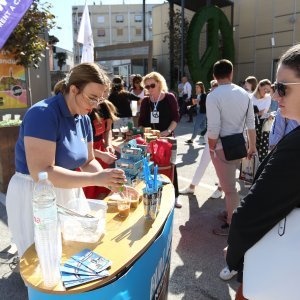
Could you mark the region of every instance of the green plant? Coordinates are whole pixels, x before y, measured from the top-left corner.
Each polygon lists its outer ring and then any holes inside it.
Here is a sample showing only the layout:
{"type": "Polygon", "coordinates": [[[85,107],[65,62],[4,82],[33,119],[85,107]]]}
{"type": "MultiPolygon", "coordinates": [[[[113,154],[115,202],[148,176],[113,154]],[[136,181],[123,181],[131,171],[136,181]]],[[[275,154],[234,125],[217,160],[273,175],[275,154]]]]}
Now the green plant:
{"type": "Polygon", "coordinates": [[[66,63],[67,55],[65,52],[59,52],[55,54],[55,59],[57,59],[57,64],[59,67],[61,72],[63,65],[67,64],[66,63]]]}
{"type": "MultiPolygon", "coordinates": [[[[170,35],[174,37],[173,38],[172,45],[175,45],[169,50],[173,52],[174,67],[178,70],[180,65],[181,59],[181,49],[180,44],[181,46],[182,28],[182,21],[181,10],[177,9],[175,10],[173,14],[173,24],[170,24],[170,20],[167,24],[168,29],[170,34],[165,36],[164,37],[163,42],[169,42],[169,47],[170,45],[170,35]]],[[[188,31],[189,26],[189,22],[186,17],[185,19],[184,17],[183,32],[183,38],[184,52],[186,55],[186,39],[188,31]]],[[[172,74],[172,76],[174,76],[173,80],[177,82],[178,78],[177,79],[178,74],[172,74]]],[[[185,54],[184,63],[186,60],[186,56],[185,54]]]]}
{"type": "Polygon", "coordinates": [[[3,49],[13,54],[18,64],[27,67],[32,67],[37,68],[44,55],[44,52],[48,45],[46,38],[48,31],[55,27],[56,27],[55,16],[50,12],[51,4],[47,2],[43,3],[39,0],[34,0],[32,4],[10,36],[4,45],[3,49]]]}

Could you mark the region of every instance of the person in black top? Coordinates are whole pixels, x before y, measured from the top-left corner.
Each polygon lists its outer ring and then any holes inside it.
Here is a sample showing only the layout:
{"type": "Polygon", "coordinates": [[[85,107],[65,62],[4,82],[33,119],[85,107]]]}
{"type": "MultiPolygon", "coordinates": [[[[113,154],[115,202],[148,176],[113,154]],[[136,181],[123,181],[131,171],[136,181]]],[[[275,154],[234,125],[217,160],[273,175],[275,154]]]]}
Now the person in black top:
{"type": "MultiPolygon", "coordinates": [[[[193,103],[196,109],[197,113],[196,120],[194,125],[192,137],[184,143],[191,144],[192,144],[198,133],[204,132],[206,129],[207,124],[206,115],[206,96],[204,84],[200,81],[195,84],[196,94],[196,95],[197,96],[193,97],[193,103]]],[[[191,107],[190,110],[192,109],[191,107]]]]}
{"type": "Polygon", "coordinates": [[[123,80],[119,77],[115,77],[112,81],[112,90],[110,95],[109,96],[108,100],[112,102],[116,108],[117,110],[117,116],[120,118],[114,122],[114,128],[119,128],[123,126],[127,126],[130,121],[133,125],[132,112],[130,105],[130,101],[138,101],[141,99],[140,98],[133,94],[125,90],[123,80]]]}
{"type": "MultiPolygon", "coordinates": [[[[254,245],[279,222],[289,214],[294,209],[300,206],[300,188],[299,181],[300,159],[300,127],[298,126],[292,131],[280,140],[275,147],[262,162],[258,169],[252,186],[248,194],[241,202],[241,206],[237,208],[233,215],[229,233],[226,260],[230,270],[236,270],[239,272],[238,277],[241,282],[242,277],[243,265],[245,252],[254,245]]],[[[274,83],[275,91],[273,98],[278,101],[282,116],[300,122],[300,104],[299,100],[300,88],[300,44],[297,44],[286,51],[280,59],[278,64],[277,75],[277,82],[274,83]]],[[[293,284],[298,284],[298,278],[291,278],[282,278],[283,281],[288,280],[293,280],[293,284]]],[[[244,299],[242,293],[242,287],[239,288],[237,299],[244,299]]],[[[277,270],[279,278],[281,270],[277,270]]],[[[274,261],[274,266],[276,269],[276,261],[274,261]]],[[[296,299],[300,295],[295,295],[296,299]]]]}

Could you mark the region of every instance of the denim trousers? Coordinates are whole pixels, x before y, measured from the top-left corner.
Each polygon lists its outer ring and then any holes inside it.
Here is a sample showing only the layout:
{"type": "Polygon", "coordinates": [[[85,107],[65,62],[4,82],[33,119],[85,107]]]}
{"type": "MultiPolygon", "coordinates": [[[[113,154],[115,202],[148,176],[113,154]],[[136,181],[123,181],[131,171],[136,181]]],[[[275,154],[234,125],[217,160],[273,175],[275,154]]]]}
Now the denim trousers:
{"type": "Polygon", "coordinates": [[[194,126],[193,131],[193,133],[191,139],[194,140],[198,134],[199,134],[205,130],[206,126],[206,114],[204,113],[198,113],[196,117],[194,126]]]}

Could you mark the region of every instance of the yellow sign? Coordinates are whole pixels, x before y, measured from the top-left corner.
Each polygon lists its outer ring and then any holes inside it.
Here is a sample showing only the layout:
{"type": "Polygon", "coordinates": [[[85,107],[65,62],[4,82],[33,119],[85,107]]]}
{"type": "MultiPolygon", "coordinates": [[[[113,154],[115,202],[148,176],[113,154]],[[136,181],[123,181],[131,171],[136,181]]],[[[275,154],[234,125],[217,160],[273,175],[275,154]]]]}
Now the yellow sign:
{"type": "Polygon", "coordinates": [[[27,99],[27,94],[25,74],[25,69],[23,66],[17,65],[13,55],[9,54],[5,51],[0,51],[0,109],[23,108],[28,108],[27,99]]]}

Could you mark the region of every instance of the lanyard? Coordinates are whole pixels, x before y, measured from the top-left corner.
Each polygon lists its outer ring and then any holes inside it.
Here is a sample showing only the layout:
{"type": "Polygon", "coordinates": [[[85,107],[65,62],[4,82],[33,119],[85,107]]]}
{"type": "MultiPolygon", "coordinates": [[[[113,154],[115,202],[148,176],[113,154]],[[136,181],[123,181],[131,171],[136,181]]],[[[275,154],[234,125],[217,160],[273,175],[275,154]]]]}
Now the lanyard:
{"type": "MultiPolygon", "coordinates": [[[[159,96],[156,102],[152,101],[154,106],[154,107],[153,111],[157,111],[157,107],[160,99],[161,93],[161,91],[159,95],[159,96]]],[[[154,100],[155,100],[153,96],[152,98],[154,100]]]]}

